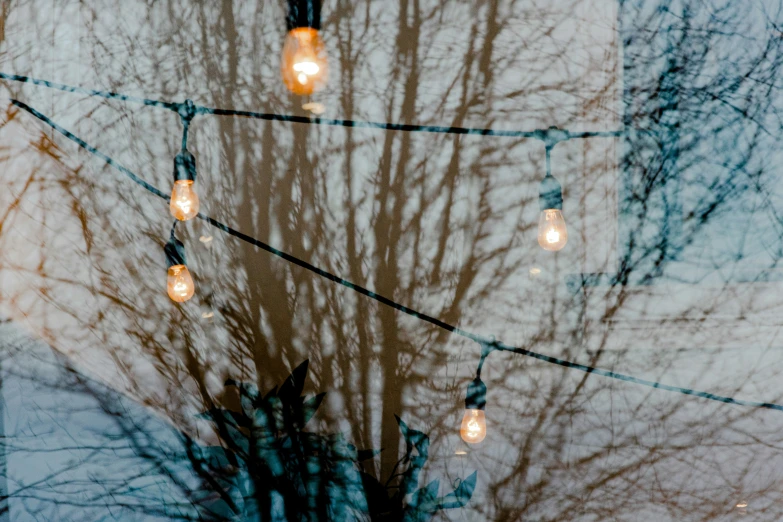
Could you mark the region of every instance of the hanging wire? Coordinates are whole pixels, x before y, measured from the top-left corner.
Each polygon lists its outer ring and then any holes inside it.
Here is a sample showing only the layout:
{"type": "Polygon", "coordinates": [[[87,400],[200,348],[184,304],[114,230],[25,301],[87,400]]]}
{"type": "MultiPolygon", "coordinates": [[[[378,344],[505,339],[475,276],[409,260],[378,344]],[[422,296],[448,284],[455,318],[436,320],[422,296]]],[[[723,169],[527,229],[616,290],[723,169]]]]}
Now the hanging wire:
{"type": "Polygon", "coordinates": [[[545,148],[545,157],[546,173],[546,177],[550,177],[552,176],[551,171],[551,151],[552,147],[548,143],[545,148]]]}
{"type": "Polygon", "coordinates": [[[136,97],[109,91],[95,90],[62,84],[20,75],[16,75],[0,72],[0,79],[32,84],[68,92],[160,108],[176,112],[184,119],[187,113],[190,119],[197,115],[208,115],[242,117],[261,120],[356,128],[367,128],[393,131],[472,135],[537,139],[553,145],[565,140],[599,137],[616,137],[623,134],[623,130],[609,131],[572,132],[554,127],[529,131],[507,130],[484,128],[453,127],[337,119],[330,119],[229,109],[205,107],[195,104],[190,100],[180,103],[136,97]]]}
{"type": "MultiPolygon", "coordinates": [[[[452,333],[478,342],[482,347],[482,354],[477,371],[479,377],[485,358],[493,351],[505,351],[533,358],[557,366],[652,388],[734,405],[783,411],[783,405],[765,402],[748,401],[697,390],[673,386],[587,365],[577,363],[532,351],[521,347],[510,346],[495,340],[494,336],[487,338],[462,329],[433,317],[415,310],[320,268],[228,226],[200,212],[197,217],[224,232],[318,275],[377,301],[382,304],[452,333]]],[[[116,169],[153,194],[168,201],[170,197],[111,158],[25,103],[12,99],[12,104],[27,112],[67,138],[116,169]]],[[[559,133],[568,132],[557,129],[559,133]]]]}
{"type": "Polygon", "coordinates": [[[0,79],[24,83],[28,83],[49,88],[71,93],[84,94],[93,97],[99,97],[107,99],[114,99],[122,101],[172,110],[177,111],[180,104],[142,98],[108,91],[87,89],[85,88],[67,85],[21,75],[17,75],[0,72],[0,79]]]}
{"type": "Polygon", "coordinates": [[[182,122],[183,128],[183,132],[181,146],[181,150],[183,151],[187,150],[187,144],[189,129],[190,121],[192,120],[182,118],[182,122]]]}
{"type": "Polygon", "coordinates": [[[476,378],[480,380],[481,376],[481,372],[486,359],[489,355],[495,348],[494,348],[497,344],[495,336],[490,336],[487,342],[479,342],[481,349],[481,354],[477,368],[476,373],[476,378]]]}
{"type": "Polygon", "coordinates": [[[189,99],[178,107],[178,110],[183,128],[183,133],[182,137],[181,150],[186,152],[190,124],[196,114],[196,105],[189,99]]]}

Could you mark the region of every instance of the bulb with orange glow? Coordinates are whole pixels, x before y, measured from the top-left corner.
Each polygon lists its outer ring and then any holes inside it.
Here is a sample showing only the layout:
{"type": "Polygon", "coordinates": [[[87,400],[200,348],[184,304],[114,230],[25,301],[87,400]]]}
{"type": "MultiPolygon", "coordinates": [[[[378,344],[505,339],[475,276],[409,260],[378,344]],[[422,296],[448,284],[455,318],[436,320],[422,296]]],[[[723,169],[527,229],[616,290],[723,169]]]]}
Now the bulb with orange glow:
{"type": "Polygon", "coordinates": [[[199,198],[193,187],[195,181],[189,180],[177,180],[174,184],[171,196],[170,205],[170,212],[175,218],[181,221],[185,221],[191,219],[197,215],[199,210],[199,198]]]}
{"type": "Polygon", "coordinates": [[[193,154],[188,151],[183,142],[183,148],[175,158],[174,163],[174,182],[170,202],[170,212],[177,220],[184,221],[191,219],[197,216],[199,211],[199,199],[197,194],[194,189],[194,184],[197,176],[196,165],[196,160],[193,154]]]}
{"type": "Polygon", "coordinates": [[[180,303],[184,302],[193,297],[195,290],[194,282],[187,267],[183,264],[178,264],[168,268],[167,287],[169,297],[174,301],[180,303]]]}
{"type": "Polygon", "coordinates": [[[462,421],[460,432],[461,437],[465,442],[473,444],[482,442],[486,436],[486,424],[485,411],[478,409],[466,409],[462,421]]]}
{"type": "Polygon", "coordinates": [[[177,303],[185,302],[193,297],[195,290],[195,286],[191,275],[186,265],[186,257],[183,243],[174,236],[174,228],[172,228],[171,237],[164,247],[164,253],[168,267],[167,276],[167,291],[170,298],[177,303]]]}
{"type": "Polygon", "coordinates": [[[284,84],[291,92],[297,95],[310,95],[325,84],[327,76],[327,57],[324,45],[318,29],[311,27],[295,27],[288,32],[284,43],[281,60],[281,73],[284,84]]]}
{"type": "Polygon", "coordinates": [[[538,243],[546,251],[559,251],[566,245],[568,238],[567,227],[562,213],[563,203],[563,196],[561,184],[551,175],[549,163],[549,155],[550,147],[547,147],[547,173],[540,185],[539,194],[540,213],[538,227],[538,243]]]}
{"type": "Polygon", "coordinates": [[[551,209],[545,209],[541,211],[539,219],[538,230],[538,243],[544,250],[551,251],[559,251],[566,245],[568,238],[568,234],[566,224],[561,210],[555,208],[551,209]]]}
{"type": "Polygon", "coordinates": [[[461,438],[468,443],[474,444],[482,442],[487,435],[486,428],[485,408],[486,406],[486,387],[478,375],[468,386],[465,401],[465,411],[462,421],[460,431],[461,438]]]}

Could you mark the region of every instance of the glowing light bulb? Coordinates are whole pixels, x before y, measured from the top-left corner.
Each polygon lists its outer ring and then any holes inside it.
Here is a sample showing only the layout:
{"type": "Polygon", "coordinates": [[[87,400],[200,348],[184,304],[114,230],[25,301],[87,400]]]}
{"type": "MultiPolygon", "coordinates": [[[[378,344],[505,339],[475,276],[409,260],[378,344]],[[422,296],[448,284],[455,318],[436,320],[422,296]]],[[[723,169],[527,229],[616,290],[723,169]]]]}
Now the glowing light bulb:
{"type": "Polygon", "coordinates": [[[483,410],[473,409],[467,409],[464,414],[460,431],[461,438],[468,443],[478,443],[484,440],[486,436],[486,424],[485,413],[483,410]]]}
{"type": "Polygon", "coordinates": [[[567,227],[561,210],[557,209],[546,209],[541,211],[539,219],[538,234],[538,241],[540,246],[544,249],[550,251],[559,251],[566,245],[568,238],[567,227]]]}
{"type": "Polygon", "coordinates": [[[320,37],[318,30],[311,27],[297,27],[288,31],[283,48],[281,63],[281,74],[285,85],[293,93],[299,95],[309,95],[322,87],[326,80],[327,60],[324,44],[320,37]]]}
{"type": "Polygon", "coordinates": [[[199,210],[199,199],[197,194],[193,188],[193,180],[177,180],[174,184],[171,196],[170,207],[171,214],[177,219],[181,221],[185,221],[191,219],[197,215],[199,210]]]}
{"type": "Polygon", "coordinates": [[[194,282],[187,267],[183,264],[168,267],[167,288],[169,297],[174,301],[179,303],[184,302],[193,297],[195,290],[194,282]]]}

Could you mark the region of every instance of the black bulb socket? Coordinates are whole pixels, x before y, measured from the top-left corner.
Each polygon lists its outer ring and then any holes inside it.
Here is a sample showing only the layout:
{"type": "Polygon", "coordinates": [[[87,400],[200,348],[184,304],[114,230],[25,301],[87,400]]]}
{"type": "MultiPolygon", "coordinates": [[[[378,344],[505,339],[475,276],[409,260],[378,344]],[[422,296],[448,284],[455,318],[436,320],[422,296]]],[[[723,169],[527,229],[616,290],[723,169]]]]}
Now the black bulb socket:
{"type": "Polygon", "coordinates": [[[485,384],[477,377],[476,379],[472,380],[468,386],[465,401],[465,409],[470,410],[485,410],[486,406],[486,397],[487,389],[485,384]]]}
{"type": "Polygon", "coordinates": [[[540,185],[539,194],[540,209],[542,210],[555,209],[562,210],[563,204],[562,188],[560,183],[551,175],[545,176],[540,185]]]}
{"type": "Polygon", "coordinates": [[[288,0],[288,14],[286,20],[288,32],[297,28],[306,27],[321,30],[321,0],[288,0]]]}
{"type": "Polygon", "coordinates": [[[187,150],[181,150],[174,159],[174,182],[185,180],[195,182],[197,176],[195,156],[187,150]]]}
{"type": "Polygon", "coordinates": [[[164,251],[167,263],[167,268],[178,265],[187,265],[184,244],[176,238],[174,236],[165,244],[164,251]]]}

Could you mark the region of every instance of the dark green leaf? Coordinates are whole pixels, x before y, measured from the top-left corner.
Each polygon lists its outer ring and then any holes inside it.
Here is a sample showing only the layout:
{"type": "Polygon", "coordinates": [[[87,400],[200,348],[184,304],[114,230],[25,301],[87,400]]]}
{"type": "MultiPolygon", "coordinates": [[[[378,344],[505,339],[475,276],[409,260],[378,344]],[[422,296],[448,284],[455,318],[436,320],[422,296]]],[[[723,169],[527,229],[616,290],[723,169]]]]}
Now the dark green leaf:
{"type": "Polygon", "coordinates": [[[209,468],[213,470],[225,470],[231,467],[236,467],[238,463],[233,453],[220,446],[206,446],[197,448],[193,456],[209,468]]]}
{"type": "Polygon", "coordinates": [[[300,397],[305,383],[308,368],[309,360],[306,360],[296,368],[295,368],[280,388],[277,396],[286,404],[294,404],[294,401],[300,397]]]}
{"type": "MultiPolygon", "coordinates": [[[[434,500],[436,499],[439,488],[439,480],[434,480],[424,488],[417,490],[413,495],[409,504],[409,509],[415,509],[424,508],[431,505],[434,508],[434,500]]],[[[434,512],[434,509],[430,510],[434,512]]]]}
{"type": "Polygon", "coordinates": [[[240,393],[254,399],[258,396],[258,390],[256,386],[252,383],[242,382],[236,381],[232,379],[227,379],[225,382],[225,386],[233,386],[239,389],[240,393]]]}
{"type": "Polygon", "coordinates": [[[397,422],[404,437],[407,439],[407,435],[408,429],[407,425],[400,417],[395,414],[394,416],[397,422]]]}
{"type": "Polygon", "coordinates": [[[426,462],[426,458],[418,457],[412,457],[410,460],[410,464],[407,470],[402,475],[401,481],[399,486],[401,494],[404,496],[413,492],[417,488],[419,473],[426,462]]]}
{"type": "Polygon", "coordinates": [[[477,472],[473,472],[471,475],[461,482],[459,486],[451,493],[443,497],[438,504],[438,509],[448,509],[464,507],[470,501],[476,485],[477,479],[477,472]]]}
{"type": "Polygon", "coordinates": [[[410,458],[413,448],[416,448],[420,456],[426,460],[428,457],[429,437],[423,433],[409,428],[405,422],[395,415],[395,419],[396,419],[406,443],[406,458],[410,458]]]}
{"type": "Polygon", "coordinates": [[[249,441],[247,435],[237,427],[234,425],[225,425],[225,429],[220,431],[220,435],[229,447],[231,449],[240,453],[241,456],[246,456],[249,451],[249,441]]]}
{"type": "Polygon", "coordinates": [[[323,392],[316,395],[303,402],[301,413],[301,419],[299,425],[300,429],[303,428],[316,412],[327,393],[323,392]]]}
{"type": "Polygon", "coordinates": [[[413,430],[409,430],[409,434],[411,442],[416,448],[419,454],[424,460],[428,460],[428,450],[430,442],[429,437],[425,434],[419,431],[413,430]]]}
{"type": "Polygon", "coordinates": [[[249,418],[253,416],[252,412],[258,400],[258,389],[254,384],[242,382],[238,382],[232,379],[228,379],[225,383],[226,386],[231,386],[236,387],[239,391],[241,408],[245,415],[249,418]]]}
{"type": "Polygon", "coordinates": [[[365,491],[369,513],[374,514],[382,513],[390,511],[392,507],[391,500],[385,487],[374,477],[364,472],[360,472],[362,483],[365,491]]]}

